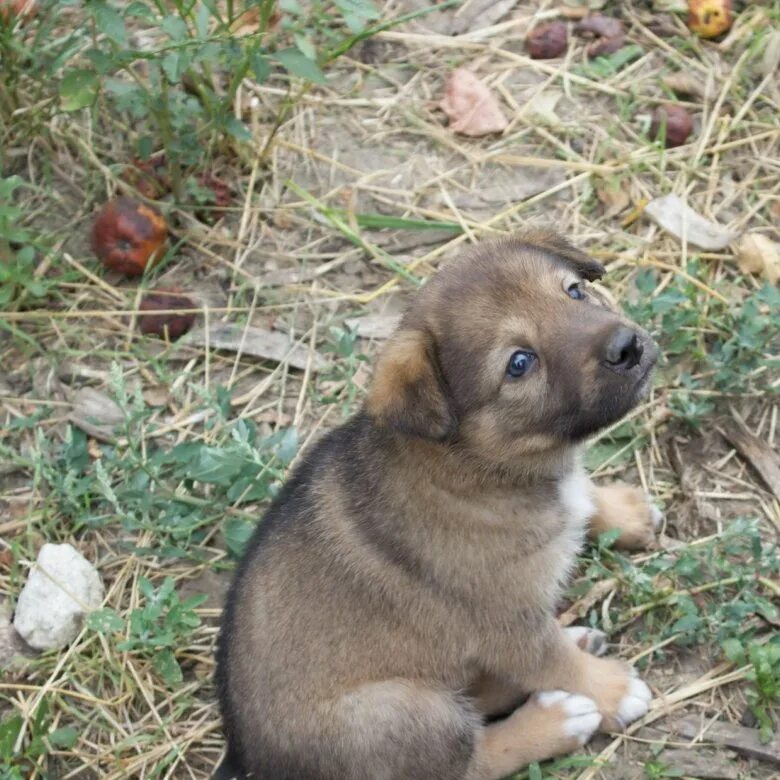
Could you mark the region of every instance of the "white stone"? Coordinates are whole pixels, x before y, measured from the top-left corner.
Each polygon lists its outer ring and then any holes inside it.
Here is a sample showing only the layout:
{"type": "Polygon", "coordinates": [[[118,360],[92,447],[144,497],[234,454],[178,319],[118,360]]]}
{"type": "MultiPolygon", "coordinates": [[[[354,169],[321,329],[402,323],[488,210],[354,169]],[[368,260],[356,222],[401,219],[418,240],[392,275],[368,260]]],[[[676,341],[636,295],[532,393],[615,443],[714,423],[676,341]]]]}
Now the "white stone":
{"type": "Polygon", "coordinates": [[[97,570],[70,544],[45,544],[40,551],[38,557],[18,598],[14,618],[14,627],[31,647],[41,650],[55,649],[66,646],[77,636],[86,613],[101,606],[104,595],[104,588],[97,570]]]}

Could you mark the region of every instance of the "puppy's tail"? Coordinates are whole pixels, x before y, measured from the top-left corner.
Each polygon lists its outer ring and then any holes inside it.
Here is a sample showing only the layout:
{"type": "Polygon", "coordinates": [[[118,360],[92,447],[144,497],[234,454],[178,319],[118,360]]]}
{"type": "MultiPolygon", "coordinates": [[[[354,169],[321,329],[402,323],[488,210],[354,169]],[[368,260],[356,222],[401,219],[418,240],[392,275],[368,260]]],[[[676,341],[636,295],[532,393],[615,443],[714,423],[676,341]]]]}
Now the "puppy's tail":
{"type": "Polygon", "coordinates": [[[211,780],[245,780],[246,776],[239,763],[229,753],[215,771],[211,780]]]}

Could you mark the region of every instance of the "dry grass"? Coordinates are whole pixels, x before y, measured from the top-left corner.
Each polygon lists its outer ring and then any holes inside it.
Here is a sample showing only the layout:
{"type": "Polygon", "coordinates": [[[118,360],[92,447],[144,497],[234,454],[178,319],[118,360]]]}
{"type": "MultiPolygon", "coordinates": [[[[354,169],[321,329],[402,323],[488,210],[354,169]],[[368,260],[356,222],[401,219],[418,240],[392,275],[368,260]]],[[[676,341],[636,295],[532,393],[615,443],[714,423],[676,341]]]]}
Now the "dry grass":
{"type": "MultiPolygon", "coordinates": [[[[613,74],[595,72],[578,40],[561,60],[533,61],[523,53],[522,38],[536,21],[557,16],[557,4],[524,3],[488,26],[453,37],[440,32],[453,10],[379,34],[330,66],[328,87],[301,90],[269,147],[269,131],[288,92],[284,79],[243,83],[236,102],[254,137],[237,157],[220,156],[210,163],[235,189],[234,205],[215,211],[212,225],[197,219],[192,202],[163,202],[178,245],[173,261],[138,284],[104,272],[91,257],[86,237],[93,209],[111,193],[133,191],[119,176],[133,130],[119,117],[105,116],[94,127],[84,113],[57,116],[38,140],[8,131],[5,167],[35,186],[20,193],[28,228],[53,237],[54,251],[35,268],[36,278],[57,280],[46,303],[0,312],[0,447],[0,597],[12,604],[42,541],[70,541],[98,565],[107,588],[106,605],[125,618],[140,604],[139,579],[172,576],[182,591],[208,593],[211,600],[197,610],[203,622],[176,647],[184,682],[168,687],[145,654],[117,649],[119,638],[86,628],[62,651],[16,662],[0,682],[0,720],[17,712],[24,722],[14,741],[22,777],[206,778],[223,749],[211,681],[220,596],[230,569],[223,520],[259,518],[264,502],[227,498],[217,485],[193,485],[167,472],[149,490],[190,502],[203,516],[198,531],[179,537],[151,522],[122,522],[139,508],[121,474],[122,458],[136,475],[145,456],[185,443],[227,448],[235,420],[253,421],[261,436],[293,426],[303,447],[359,405],[369,373],[359,354],[373,355],[380,337],[328,352],[349,318],[366,315],[385,332],[410,293],[461,245],[536,223],[553,224],[608,265],[610,292],[637,309],[679,288],[692,291],[672,308],[684,314],[677,343],[652,396],[622,427],[599,438],[591,461],[597,476],[639,482],[665,506],[667,519],[660,550],[632,561],[662,599],[638,595],[621,559],[597,551],[580,573],[567,614],[604,623],[619,654],[640,660],[657,697],[650,715],[624,735],[594,743],[591,754],[611,763],[545,769],[557,777],[663,777],[663,748],[693,742],[674,738],[674,713],[697,714],[704,737],[713,719],[751,726],[745,668],[728,664],[708,632],[670,631],[682,595],[705,610],[743,593],[750,562],[739,553],[713,584],[704,570],[699,585],[647,568],[662,559],[676,561],[717,544],[737,517],[755,518],[765,543],[773,546],[780,531],[780,499],[721,432],[739,418],[754,436],[775,447],[778,410],[770,363],[745,372],[736,364],[722,381],[699,359],[720,337],[715,319],[761,286],[737,270],[731,249],[705,254],[663,232],[642,214],[646,202],[673,191],[701,214],[736,231],[759,231],[778,241],[780,94],[776,71],[763,74],[760,40],[780,19],[777,3],[748,3],[725,39],[716,44],[690,38],[680,18],[648,12],[646,2],[619,3],[637,57],[613,74]],[[512,124],[502,136],[473,140],[452,135],[436,105],[449,70],[463,63],[475,71],[498,95],[512,124]],[[170,345],[141,336],[133,325],[142,291],[151,286],[181,286],[195,294],[206,339],[170,345]],[[651,110],[671,96],[661,79],[675,70],[691,74],[702,92],[680,102],[697,118],[694,136],[681,148],[663,151],[645,138],[651,110]],[[102,428],[78,402],[83,386],[142,400],[127,407],[128,426],[102,428]],[[280,360],[264,361],[250,353],[249,325],[289,334],[290,352],[280,360]],[[366,213],[454,223],[458,229],[370,229],[358,224],[366,213]],[[72,746],[31,751],[29,737],[67,726],[78,730],[72,746]],[[239,344],[231,351],[211,349],[209,328],[227,321],[239,327],[239,344]],[[55,471],[73,467],[94,482],[71,501],[78,491],[57,481],[55,471]],[[59,454],[73,421],[87,435],[84,454],[59,454]],[[94,463],[103,459],[119,499],[113,506],[97,483],[94,463]],[[647,268],[655,272],[649,294],[636,284],[647,268]],[[552,118],[538,106],[558,93],[552,118]],[[294,345],[305,361],[291,367],[294,345]],[[316,353],[330,362],[318,370],[316,353]]],[[[733,768],[734,777],[770,778],[778,767],[728,752],[699,749],[704,765],[733,768]]],[[[764,643],[779,623],[751,613],[741,621],[764,643]]],[[[771,574],[753,586],[769,602],[779,594],[771,574]]],[[[390,1],[385,12],[394,16],[414,4],[390,1]]],[[[278,479],[283,467],[269,460],[270,483],[278,479]]],[[[672,322],[656,311],[656,327],[672,322]]]]}

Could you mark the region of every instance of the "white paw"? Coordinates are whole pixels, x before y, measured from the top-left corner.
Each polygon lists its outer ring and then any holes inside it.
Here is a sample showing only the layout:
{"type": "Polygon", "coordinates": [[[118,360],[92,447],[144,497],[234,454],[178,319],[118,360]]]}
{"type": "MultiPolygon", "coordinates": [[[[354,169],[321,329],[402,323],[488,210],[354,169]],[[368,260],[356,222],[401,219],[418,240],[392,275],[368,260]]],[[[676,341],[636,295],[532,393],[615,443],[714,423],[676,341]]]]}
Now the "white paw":
{"type": "Polygon", "coordinates": [[[563,725],[564,734],[568,737],[574,737],[580,745],[584,745],[593,735],[601,724],[602,718],[595,701],[587,697],[560,690],[551,691],[538,693],[536,697],[540,705],[546,708],[556,705],[560,705],[566,716],[563,725]]]}
{"type": "Polygon", "coordinates": [[[580,649],[593,655],[597,656],[601,656],[605,654],[607,649],[607,637],[605,633],[597,629],[581,626],[575,626],[564,628],[565,632],[580,649]]]}
{"type": "Polygon", "coordinates": [[[630,681],[628,693],[624,696],[619,705],[617,719],[620,723],[622,727],[625,727],[648,712],[650,703],[652,699],[652,694],[649,688],[642,680],[635,676],[633,676],[630,681]]]}

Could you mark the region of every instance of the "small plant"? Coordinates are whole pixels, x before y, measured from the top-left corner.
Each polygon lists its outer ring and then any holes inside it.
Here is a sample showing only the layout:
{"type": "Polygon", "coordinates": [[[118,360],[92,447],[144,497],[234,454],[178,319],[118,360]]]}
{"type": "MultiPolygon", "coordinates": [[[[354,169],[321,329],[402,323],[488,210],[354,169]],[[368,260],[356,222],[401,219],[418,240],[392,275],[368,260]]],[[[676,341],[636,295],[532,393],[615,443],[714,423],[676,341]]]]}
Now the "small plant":
{"type": "Polygon", "coordinates": [[[123,619],[113,610],[106,608],[91,613],[88,618],[88,626],[94,630],[104,633],[126,632],[127,638],[116,645],[117,650],[152,658],[153,667],[167,685],[172,686],[182,681],[183,675],[175,654],[175,648],[186,644],[186,640],[200,624],[200,619],[194,610],[208,598],[204,595],[194,595],[181,602],[172,577],[167,577],[157,590],[148,579],[140,577],[139,588],[145,602],[142,606],[131,611],[127,625],[123,619]]]}
{"type": "Polygon", "coordinates": [[[639,295],[638,303],[625,305],[630,316],[650,328],[659,342],[666,363],[681,366],[668,402],[671,409],[681,418],[696,426],[701,418],[713,409],[712,391],[724,393],[739,393],[758,389],[770,391],[772,371],[777,365],[772,346],[780,337],[780,323],[774,313],[780,308],[780,293],[775,286],[767,284],[741,300],[726,304],[721,298],[709,296],[690,280],[701,276],[699,265],[694,259],[686,268],[688,278],[678,275],[659,295],[654,295],[658,283],[654,269],[642,269],[637,273],[635,282],[639,295]]]}
{"type": "Polygon", "coordinates": [[[358,333],[345,325],[343,327],[335,326],[330,328],[330,338],[325,350],[334,354],[337,358],[330,373],[327,378],[327,392],[322,394],[319,400],[323,403],[340,403],[342,410],[342,416],[347,417],[354,411],[357,399],[362,390],[354,383],[354,377],[360,365],[368,360],[367,356],[357,350],[358,344],[358,333]]]}
{"type": "Polygon", "coordinates": [[[7,309],[13,305],[22,306],[26,303],[45,297],[53,282],[35,275],[36,259],[36,247],[32,234],[20,224],[25,211],[12,203],[13,193],[25,183],[18,177],[0,179],[0,310],[7,309]]]}
{"type": "Polygon", "coordinates": [[[776,727],[769,709],[780,705],[780,637],[774,636],[770,642],[763,644],[752,641],[746,642],[736,638],[726,640],[723,644],[723,650],[727,657],[738,666],[750,665],[746,678],[753,684],[746,692],[750,708],[759,725],[761,741],[770,742],[776,727]]]}
{"type": "Polygon", "coordinates": [[[72,748],[78,740],[78,732],[73,726],[68,726],[52,729],[52,716],[50,715],[48,698],[44,697],[40,702],[34,714],[26,720],[19,714],[8,715],[0,721],[0,780],[26,780],[40,763],[40,759],[54,750],[66,750],[72,748]],[[15,749],[21,740],[21,750],[15,749]]]}
{"type": "MultiPolygon", "coordinates": [[[[85,35],[78,58],[72,58],[58,89],[62,108],[69,112],[105,103],[105,108],[146,129],[137,138],[136,153],[145,161],[161,142],[174,195],[181,201],[188,186],[188,174],[202,162],[204,148],[252,140],[250,129],[235,113],[236,92],[248,76],[262,84],[275,72],[289,73],[308,82],[325,83],[325,77],[319,65],[342,53],[367,34],[367,25],[379,15],[369,0],[340,0],[302,4],[292,1],[261,0],[253,4],[198,4],[177,0],[169,6],[143,0],[122,7],[103,1],[87,5],[89,37],[85,35]],[[146,38],[143,46],[137,44],[139,31],[146,38]]],[[[290,106],[285,101],[265,140],[266,149],[290,106]]]]}
{"type": "Polygon", "coordinates": [[[45,488],[59,519],[70,529],[102,527],[120,518],[125,531],[150,531],[155,541],[154,548],[134,547],[137,554],[152,553],[168,557],[198,556],[197,547],[215,523],[222,523],[230,552],[239,554],[262,512],[240,509],[272,498],[299,446],[295,428],[283,428],[261,438],[254,421],[241,419],[227,423],[230,404],[229,393],[221,389],[214,398],[205,398],[205,409],[211,412],[209,443],[199,440],[182,443],[170,448],[159,445],[142,445],[152,412],[138,394],[129,393],[118,372],[114,373],[113,397],[125,416],[121,443],[101,446],[98,458],[90,457],[86,435],[80,429],[69,426],[62,444],[54,446],[41,430],[37,431],[36,447],[33,457],[37,483],[45,488]]]}

